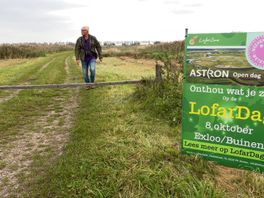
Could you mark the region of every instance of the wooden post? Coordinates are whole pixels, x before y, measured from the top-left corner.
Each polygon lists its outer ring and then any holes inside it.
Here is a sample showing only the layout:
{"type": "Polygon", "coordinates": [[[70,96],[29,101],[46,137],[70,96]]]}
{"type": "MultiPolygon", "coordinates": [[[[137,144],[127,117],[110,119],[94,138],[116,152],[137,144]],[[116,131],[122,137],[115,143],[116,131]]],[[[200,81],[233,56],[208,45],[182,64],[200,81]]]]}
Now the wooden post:
{"type": "Polygon", "coordinates": [[[46,89],[65,88],[78,88],[94,86],[101,86],[116,85],[135,84],[143,83],[142,82],[142,80],[128,80],[126,81],[120,81],[104,82],[86,83],[78,83],[60,84],[53,84],[35,85],[6,85],[0,86],[0,90],[6,90],[23,89],[46,89]]]}
{"type": "Polygon", "coordinates": [[[162,80],[161,69],[161,65],[157,63],[156,64],[156,80],[157,82],[161,82],[162,80]]]}

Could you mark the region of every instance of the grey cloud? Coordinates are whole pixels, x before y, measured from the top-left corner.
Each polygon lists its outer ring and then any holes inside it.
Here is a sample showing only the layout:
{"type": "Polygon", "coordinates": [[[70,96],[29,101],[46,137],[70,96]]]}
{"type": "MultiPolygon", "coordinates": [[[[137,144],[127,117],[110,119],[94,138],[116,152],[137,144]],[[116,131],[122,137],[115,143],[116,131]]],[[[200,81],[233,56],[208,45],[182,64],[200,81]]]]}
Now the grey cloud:
{"type": "Polygon", "coordinates": [[[17,23],[19,22],[23,23],[28,23],[41,20],[39,21],[51,20],[55,19],[55,21],[60,19],[58,18],[60,17],[56,17],[53,15],[49,14],[49,12],[71,8],[77,6],[77,5],[66,3],[61,0],[25,0],[21,1],[17,0],[13,0],[11,4],[10,1],[4,0],[1,3],[0,22],[4,22],[7,21],[8,23],[13,22],[17,23]]]}
{"type": "Polygon", "coordinates": [[[184,4],[181,6],[180,7],[182,8],[172,10],[172,14],[173,13],[177,15],[183,15],[192,14],[196,12],[198,10],[196,9],[203,6],[203,4],[201,3],[190,3],[188,4],[184,4]]]}
{"type": "Polygon", "coordinates": [[[11,11],[15,11],[19,9],[33,11],[33,9],[41,11],[49,10],[53,10],[64,9],[70,8],[74,6],[80,6],[80,5],[72,3],[68,3],[62,0],[11,0],[13,1],[7,0],[1,0],[1,9],[11,11]]]}
{"type": "Polygon", "coordinates": [[[165,0],[164,3],[165,4],[180,4],[180,2],[179,1],[171,0],[165,0]]]}
{"type": "Polygon", "coordinates": [[[49,40],[56,38],[61,38],[64,36],[63,32],[72,32],[71,26],[68,21],[68,18],[52,14],[50,13],[54,11],[80,7],[84,7],[84,5],[80,5],[73,3],[68,3],[62,0],[5,0],[1,0],[0,6],[0,24],[1,30],[0,34],[1,40],[6,41],[12,42],[14,40],[27,40],[26,38],[33,40],[37,42],[41,38],[49,40]]]}
{"type": "Polygon", "coordinates": [[[47,35],[51,37],[55,34],[62,31],[64,32],[69,30],[68,19],[50,14],[50,12],[83,6],[72,3],[67,3],[62,0],[7,0],[1,0],[0,9],[0,17],[1,37],[6,38],[15,36],[19,36],[19,32],[23,32],[21,33],[31,35],[37,34],[47,38],[47,35]]]}
{"type": "MultiPolygon", "coordinates": [[[[177,4],[181,3],[177,0],[158,0],[156,1],[160,1],[164,3],[165,4],[177,4]]],[[[139,0],[137,1],[142,2],[153,1],[155,0],[139,0]]]]}
{"type": "Polygon", "coordinates": [[[193,4],[186,4],[183,6],[188,7],[194,8],[198,7],[202,7],[204,5],[200,3],[195,3],[193,4]]]}
{"type": "Polygon", "coordinates": [[[195,13],[194,12],[193,10],[181,9],[183,10],[174,10],[171,12],[177,15],[191,14],[195,13]]]}

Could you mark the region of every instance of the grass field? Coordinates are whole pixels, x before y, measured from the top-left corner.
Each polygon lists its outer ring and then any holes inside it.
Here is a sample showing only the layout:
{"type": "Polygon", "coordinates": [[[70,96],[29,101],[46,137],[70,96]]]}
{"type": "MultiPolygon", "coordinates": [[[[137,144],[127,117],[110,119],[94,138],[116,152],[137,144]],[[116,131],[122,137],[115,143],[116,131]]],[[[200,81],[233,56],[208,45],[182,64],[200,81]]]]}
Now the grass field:
{"type": "MultiPolygon", "coordinates": [[[[172,127],[164,120],[156,117],[146,111],[141,101],[136,101],[133,96],[135,85],[100,87],[88,90],[84,89],[77,89],[5,91],[0,91],[0,197],[63,197],[92,197],[141,198],[180,197],[263,197],[264,191],[264,176],[256,173],[222,167],[195,157],[184,156],[180,155],[180,126],[172,127]]],[[[34,59],[0,61],[0,84],[38,84],[53,83],[82,82],[80,67],[75,64],[73,54],[68,51],[34,59]]],[[[155,61],[141,59],[108,57],[104,59],[103,63],[97,65],[97,81],[108,81],[147,78],[154,76],[155,61]]]]}
{"type": "Polygon", "coordinates": [[[188,63],[187,64],[187,74],[189,74],[192,70],[207,69],[217,70],[224,71],[230,71],[230,78],[211,78],[209,79],[205,77],[195,78],[191,77],[188,75],[187,76],[188,81],[193,82],[200,83],[225,84],[252,85],[263,86],[264,82],[263,78],[249,77],[252,73],[263,77],[264,71],[257,69],[250,65],[247,59],[245,50],[207,50],[197,51],[193,51],[189,51],[187,54],[188,63]],[[244,76],[242,75],[238,78],[236,74],[244,74],[244,76]]]}

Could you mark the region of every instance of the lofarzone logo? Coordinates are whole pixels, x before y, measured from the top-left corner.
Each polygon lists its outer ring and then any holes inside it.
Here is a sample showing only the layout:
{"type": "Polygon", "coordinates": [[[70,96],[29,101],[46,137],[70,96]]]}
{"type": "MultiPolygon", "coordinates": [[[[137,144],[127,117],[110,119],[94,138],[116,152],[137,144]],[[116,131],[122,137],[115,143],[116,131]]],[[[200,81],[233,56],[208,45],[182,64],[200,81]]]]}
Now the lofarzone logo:
{"type": "Polygon", "coordinates": [[[193,36],[189,41],[189,45],[193,46],[194,45],[199,44],[197,43],[204,45],[208,45],[215,44],[220,42],[220,39],[214,37],[210,37],[198,38],[198,36],[193,36]]]}
{"type": "Polygon", "coordinates": [[[198,37],[196,36],[194,37],[192,37],[189,42],[190,45],[195,45],[198,41],[198,37]]]}

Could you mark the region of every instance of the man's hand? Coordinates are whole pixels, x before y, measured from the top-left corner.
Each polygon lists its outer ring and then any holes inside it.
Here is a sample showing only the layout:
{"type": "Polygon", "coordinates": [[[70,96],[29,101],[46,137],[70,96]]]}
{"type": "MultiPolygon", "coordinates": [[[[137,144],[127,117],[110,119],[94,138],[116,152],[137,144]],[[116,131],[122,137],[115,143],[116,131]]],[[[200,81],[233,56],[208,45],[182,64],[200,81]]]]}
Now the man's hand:
{"type": "Polygon", "coordinates": [[[99,58],[100,63],[102,63],[103,59],[104,58],[99,58]]]}
{"type": "Polygon", "coordinates": [[[76,60],[77,65],[81,64],[80,63],[80,60],[76,60]]]}

